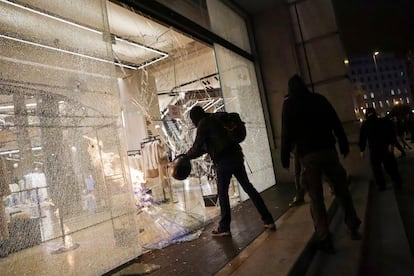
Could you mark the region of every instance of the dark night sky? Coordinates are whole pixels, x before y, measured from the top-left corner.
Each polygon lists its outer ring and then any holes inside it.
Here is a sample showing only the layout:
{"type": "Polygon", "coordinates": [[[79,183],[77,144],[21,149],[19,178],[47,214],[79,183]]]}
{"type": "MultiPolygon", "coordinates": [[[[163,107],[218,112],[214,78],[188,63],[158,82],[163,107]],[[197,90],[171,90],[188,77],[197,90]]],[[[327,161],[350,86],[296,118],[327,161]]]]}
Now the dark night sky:
{"type": "Polygon", "coordinates": [[[371,53],[375,50],[382,51],[392,51],[398,53],[405,53],[410,49],[414,49],[414,0],[333,0],[339,28],[346,50],[348,54],[356,54],[371,53]]]}

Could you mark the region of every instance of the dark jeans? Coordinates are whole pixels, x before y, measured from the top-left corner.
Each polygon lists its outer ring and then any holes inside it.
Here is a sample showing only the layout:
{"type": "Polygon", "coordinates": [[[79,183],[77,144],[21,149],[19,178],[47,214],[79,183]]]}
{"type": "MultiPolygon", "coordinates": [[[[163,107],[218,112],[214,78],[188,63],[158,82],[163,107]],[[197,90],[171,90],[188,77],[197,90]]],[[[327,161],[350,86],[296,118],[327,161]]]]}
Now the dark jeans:
{"type": "Polygon", "coordinates": [[[357,229],[361,222],[356,213],[351,196],[348,189],[347,182],[346,172],[345,170],[339,161],[337,153],[335,149],[310,153],[300,158],[302,166],[302,182],[311,199],[311,203],[310,207],[315,229],[315,240],[323,240],[329,236],[329,223],[323,193],[322,176],[325,176],[333,189],[339,204],[343,208],[345,216],[345,223],[351,231],[357,229]]]}
{"type": "Polygon", "coordinates": [[[388,151],[386,148],[382,150],[376,150],[378,151],[372,150],[370,152],[370,158],[371,166],[374,176],[375,181],[378,187],[384,188],[386,184],[382,168],[382,164],[385,170],[389,175],[393,183],[397,187],[401,187],[402,181],[398,168],[397,162],[393,153],[388,151]]]}
{"type": "Polygon", "coordinates": [[[295,196],[296,200],[303,200],[305,195],[305,190],[301,182],[301,171],[302,167],[300,163],[300,161],[297,155],[295,155],[294,158],[294,166],[295,184],[296,193],[295,196]]]}
{"type": "Polygon", "coordinates": [[[266,224],[274,223],[273,218],[265,204],[260,194],[249,181],[244,165],[244,161],[242,157],[229,157],[220,161],[216,166],[217,179],[218,195],[221,212],[221,219],[219,223],[218,231],[230,231],[231,215],[231,210],[229,196],[228,192],[231,178],[234,175],[243,189],[247,194],[260,214],[263,221],[266,224]]]}

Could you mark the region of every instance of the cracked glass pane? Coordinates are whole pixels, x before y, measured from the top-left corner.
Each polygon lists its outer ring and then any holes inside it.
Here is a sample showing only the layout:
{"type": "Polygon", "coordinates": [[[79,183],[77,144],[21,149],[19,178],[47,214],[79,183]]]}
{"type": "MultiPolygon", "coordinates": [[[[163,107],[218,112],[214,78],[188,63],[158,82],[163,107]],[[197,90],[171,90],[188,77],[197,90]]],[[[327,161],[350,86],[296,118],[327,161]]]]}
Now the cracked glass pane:
{"type": "MultiPolygon", "coordinates": [[[[171,28],[159,25],[140,14],[129,11],[132,18],[146,22],[146,34],[138,27],[134,30],[130,27],[131,37],[154,48],[168,52],[168,57],[157,61],[136,71],[127,71],[119,80],[123,117],[125,128],[132,182],[138,212],[139,234],[142,247],[146,250],[162,248],[172,243],[198,238],[205,222],[218,215],[218,207],[207,197],[216,195],[215,178],[211,162],[206,156],[192,161],[192,173],[186,180],[178,181],[169,176],[170,162],[178,155],[186,152],[192,144],[195,133],[195,129],[188,117],[188,111],[195,105],[202,105],[209,113],[224,109],[214,53],[211,47],[182,34],[171,28]]],[[[122,33],[120,25],[117,30],[122,33]]]]}
{"type": "MultiPolygon", "coordinates": [[[[245,157],[246,168],[249,174],[249,178],[259,192],[275,184],[275,179],[272,162],[270,154],[270,149],[258,86],[254,69],[254,64],[250,61],[218,45],[215,45],[218,66],[222,83],[223,96],[225,100],[226,108],[229,112],[239,112],[241,117],[246,123],[247,133],[246,140],[241,144],[245,157]]],[[[247,194],[241,190],[241,197],[243,201],[248,198],[247,194]]]]}
{"type": "MultiPolygon", "coordinates": [[[[159,24],[138,11],[104,0],[76,1],[28,0],[16,2],[0,1],[1,76],[0,81],[0,155],[2,174],[0,192],[4,203],[0,208],[0,235],[1,271],[7,274],[38,274],[56,270],[56,263],[69,274],[102,274],[150,250],[162,248],[171,244],[198,238],[206,223],[219,215],[214,169],[208,155],[192,161],[191,175],[183,181],[174,180],[169,173],[172,160],[189,149],[193,142],[196,130],[190,121],[188,112],[194,105],[200,105],[208,112],[225,111],[239,111],[247,122],[251,135],[242,147],[253,147],[254,142],[267,145],[265,128],[256,83],[253,65],[221,50],[201,42],[170,27],[159,24]],[[220,67],[222,77],[217,69],[216,60],[229,64],[230,68],[220,67]],[[244,77],[233,85],[238,76],[244,77]],[[252,108],[243,109],[246,104],[252,108]]],[[[268,179],[271,163],[264,152],[269,151],[265,146],[259,149],[245,151],[254,179],[268,179]]],[[[231,204],[236,205],[240,200],[237,182],[233,179],[230,186],[231,204]]]]}
{"type": "Polygon", "coordinates": [[[67,1],[2,1],[0,5],[1,37],[0,122],[0,155],[2,167],[1,195],[3,202],[1,209],[0,253],[3,258],[0,269],[5,274],[49,274],[56,271],[56,264],[68,274],[94,274],[107,271],[134,256],[141,254],[142,249],[138,241],[136,210],[126,162],[125,140],[122,125],[116,62],[113,56],[112,43],[105,1],[67,1]]]}

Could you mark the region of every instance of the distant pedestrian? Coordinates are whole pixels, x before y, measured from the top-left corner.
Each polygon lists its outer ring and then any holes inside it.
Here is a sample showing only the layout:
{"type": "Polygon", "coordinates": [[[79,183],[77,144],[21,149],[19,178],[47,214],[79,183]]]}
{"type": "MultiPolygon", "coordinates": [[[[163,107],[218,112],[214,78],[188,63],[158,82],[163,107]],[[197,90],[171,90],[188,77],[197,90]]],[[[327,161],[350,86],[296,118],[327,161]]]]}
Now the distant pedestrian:
{"type": "Polygon", "coordinates": [[[364,157],[367,143],[368,143],[371,167],[374,175],[375,182],[379,190],[383,192],[386,188],[386,185],[382,167],[383,165],[393,182],[395,189],[401,189],[402,185],[402,180],[398,169],[398,165],[394,155],[394,147],[396,143],[398,143],[395,131],[390,125],[388,121],[383,118],[378,118],[376,111],[373,107],[369,107],[365,111],[366,120],[361,125],[360,131],[359,148],[360,146],[361,157],[364,157]]]}
{"type": "Polygon", "coordinates": [[[404,118],[396,118],[396,130],[397,138],[398,142],[402,145],[403,149],[411,149],[411,146],[406,142],[405,137],[405,136],[408,131],[408,123],[406,119],[404,118]]]}
{"type": "Polygon", "coordinates": [[[413,143],[414,143],[414,114],[412,113],[407,116],[408,131],[410,134],[410,142],[413,143]]]}
{"type": "Polygon", "coordinates": [[[224,126],[216,116],[212,116],[213,113],[206,113],[201,106],[194,106],[190,112],[190,117],[193,123],[197,128],[195,140],[192,146],[185,155],[191,159],[199,157],[207,152],[214,164],[216,170],[218,195],[221,217],[218,228],[212,232],[212,236],[219,237],[231,236],[230,226],[231,220],[231,210],[229,196],[228,192],[231,178],[234,175],[243,189],[248,195],[254,205],[261,216],[264,228],[272,230],[276,230],[276,226],[273,218],[262,198],[259,192],[257,191],[249,180],[244,164],[244,157],[241,146],[236,142],[230,138],[224,126]]]}
{"type": "Polygon", "coordinates": [[[300,161],[297,155],[298,154],[294,154],[294,173],[295,195],[293,199],[289,204],[289,207],[293,207],[301,205],[305,203],[304,196],[305,198],[305,189],[303,186],[301,179],[301,175],[302,167],[300,163],[300,161]]]}
{"type": "Polygon", "coordinates": [[[346,172],[339,160],[335,145],[337,138],[341,154],[346,157],[349,152],[349,144],[341,123],[335,111],[326,98],[319,94],[310,92],[301,77],[294,75],[288,82],[289,96],[283,103],[282,120],[282,131],[281,160],[284,168],[289,168],[290,154],[295,147],[302,167],[302,182],[311,199],[311,212],[315,227],[314,244],[318,249],[330,253],[335,251],[329,227],[329,223],[324,200],[322,179],[324,174],[330,183],[339,202],[345,213],[345,222],[349,229],[352,239],[360,239],[361,237],[358,230],[361,222],[356,213],[351,196],[348,189],[346,172]]]}
{"type": "MultiPolygon", "coordinates": [[[[392,128],[396,130],[397,127],[395,121],[396,123],[395,118],[393,118],[389,116],[385,116],[384,119],[386,122],[390,124],[390,128],[392,128]]],[[[406,153],[403,147],[399,142],[397,138],[395,141],[395,146],[398,150],[401,153],[400,158],[402,158],[406,156],[406,153]]]]}

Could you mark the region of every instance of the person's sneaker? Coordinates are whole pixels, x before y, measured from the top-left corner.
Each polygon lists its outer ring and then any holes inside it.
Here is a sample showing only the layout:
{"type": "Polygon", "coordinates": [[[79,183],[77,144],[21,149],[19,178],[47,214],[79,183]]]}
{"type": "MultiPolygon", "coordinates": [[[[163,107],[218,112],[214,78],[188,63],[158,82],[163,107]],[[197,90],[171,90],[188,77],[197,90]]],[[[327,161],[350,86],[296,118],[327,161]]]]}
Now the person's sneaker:
{"type": "Polygon", "coordinates": [[[292,202],[289,203],[289,207],[293,207],[301,205],[305,203],[304,199],[302,198],[299,199],[295,197],[292,202]]]}
{"type": "Polygon", "coordinates": [[[267,223],[269,224],[264,224],[264,228],[272,231],[276,231],[276,227],[275,223],[267,223]]]}
{"type": "Polygon", "coordinates": [[[213,237],[229,237],[231,236],[231,232],[229,231],[225,231],[213,230],[211,234],[212,234],[213,237]]]}

